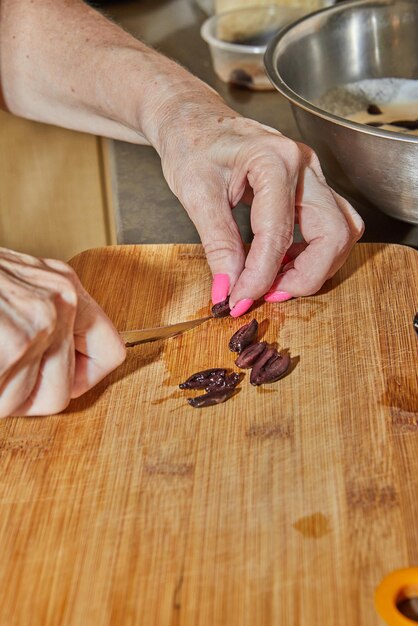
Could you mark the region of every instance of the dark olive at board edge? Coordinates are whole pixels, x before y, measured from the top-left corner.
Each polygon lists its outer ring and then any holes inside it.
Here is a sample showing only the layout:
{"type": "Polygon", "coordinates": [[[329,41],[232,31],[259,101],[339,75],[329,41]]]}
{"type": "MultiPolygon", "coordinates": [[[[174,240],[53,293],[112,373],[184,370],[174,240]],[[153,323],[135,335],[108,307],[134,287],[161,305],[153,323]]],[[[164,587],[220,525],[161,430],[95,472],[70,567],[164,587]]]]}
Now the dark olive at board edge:
{"type": "Polygon", "coordinates": [[[229,348],[231,351],[241,353],[247,346],[251,344],[256,337],[258,332],[258,323],[256,319],[253,319],[252,321],[246,324],[237,330],[231,338],[229,342],[229,348]]]}
{"type": "Polygon", "coordinates": [[[211,310],[212,315],[217,318],[227,317],[230,313],[229,300],[229,295],[225,300],[221,302],[214,305],[211,310]]]}

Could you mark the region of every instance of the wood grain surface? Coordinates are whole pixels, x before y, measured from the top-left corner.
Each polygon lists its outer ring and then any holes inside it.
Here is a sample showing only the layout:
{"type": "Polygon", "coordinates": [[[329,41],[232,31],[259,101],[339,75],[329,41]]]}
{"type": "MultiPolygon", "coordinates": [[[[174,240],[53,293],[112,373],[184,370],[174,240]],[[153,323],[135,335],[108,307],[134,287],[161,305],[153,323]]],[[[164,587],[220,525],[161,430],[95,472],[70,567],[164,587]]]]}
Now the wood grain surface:
{"type": "MultiPolygon", "coordinates": [[[[402,246],[358,244],[343,268],[317,295],[280,304],[263,304],[240,320],[213,320],[179,337],[131,348],[125,363],[90,393],[72,403],[63,414],[44,418],[6,419],[0,424],[0,624],[10,626],[383,626],[374,609],[373,594],[382,577],[396,568],[418,565],[418,340],[411,323],[418,304],[418,257],[416,251],[402,246]],[[263,338],[291,351],[294,371],[280,382],[260,388],[251,387],[246,373],[238,394],[225,404],[205,409],[191,409],[177,385],[191,373],[210,366],[234,367],[234,357],[227,348],[230,335],[253,316],[259,320],[263,338]]],[[[102,305],[120,330],[174,322],[207,314],[210,277],[202,249],[199,245],[113,246],[83,253],[71,261],[88,290],[102,305]]]]}
{"type": "Polygon", "coordinates": [[[109,168],[108,141],[102,138],[20,118],[0,110],[0,245],[9,248],[37,256],[51,257],[66,260],[83,250],[116,242],[109,168]]]}

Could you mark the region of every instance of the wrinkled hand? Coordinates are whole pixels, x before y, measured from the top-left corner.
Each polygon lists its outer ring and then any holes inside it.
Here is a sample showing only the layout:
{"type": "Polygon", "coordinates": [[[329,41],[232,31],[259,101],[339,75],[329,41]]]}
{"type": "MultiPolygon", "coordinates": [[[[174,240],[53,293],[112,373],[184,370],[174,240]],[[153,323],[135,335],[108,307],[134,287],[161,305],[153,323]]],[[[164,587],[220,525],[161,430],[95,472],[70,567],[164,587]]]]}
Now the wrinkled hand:
{"type": "Polygon", "coordinates": [[[199,112],[185,110],[184,118],[172,123],[160,150],[166,180],[185,208],[198,230],[214,278],[212,300],[224,300],[229,290],[233,316],[243,314],[254,300],[263,296],[270,301],[282,301],[294,296],[305,296],[315,293],[344,263],[354,243],[361,237],[364,228],[362,220],[350,204],[327,185],[316,154],[306,145],[294,142],[273,129],[239,116],[220,101],[218,106],[201,104],[199,112]],[[231,211],[241,199],[251,204],[251,224],[254,237],[249,253],[245,256],[243,243],[231,211]],[[293,244],[294,225],[298,222],[304,243],[293,244]],[[285,252],[288,256],[283,272],[278,274],[285,252]]]}
{"type": "Polygon", "coordinates": [[[123,361],[125,357],[125,349],[119,335],[103,311],[84,289],[73,270],[63,262],[49,259],[39,259],[0,248],[0,417],[11,415],[42,415],[60,412],[67,406],[71,399],[79,396],[91,388],[123,361]]]}

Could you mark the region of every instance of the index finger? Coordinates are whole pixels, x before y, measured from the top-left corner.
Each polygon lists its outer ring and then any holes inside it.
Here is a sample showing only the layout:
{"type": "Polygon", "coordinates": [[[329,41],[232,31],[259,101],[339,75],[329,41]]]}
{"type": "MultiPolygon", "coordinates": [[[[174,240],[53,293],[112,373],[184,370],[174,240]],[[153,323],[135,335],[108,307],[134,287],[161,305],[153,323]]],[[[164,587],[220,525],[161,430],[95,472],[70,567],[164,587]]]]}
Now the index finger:
{"type": "Polygon", "coordinates": [[[301,246],[302,250],[294,260],[293,267],[289,267],[284,273],[278,276],[271,291],[265,299],[269,301],[277,301],[274,295],[286,293],[296,296],[304,296],[316,293],[327,279],[333,276],[346,260],[354,243],[362,236],[364,225],[361,218],[347,200],[341,197],[328,186],[322,176],[318,175],[314,168],[307,167],[303,175],[303,192],[298,209],[299,225],[306,244],[301,246]]]}
{"type": "Polygon", "coordinates": [[[95,385],[125,360],[126,350],[119,334],[108,317],[95,301],[78,282],[79,304],[74,324],[74,344],[76,351],[76,361],[74,381],[71,397],[78,397],[95,385]]]}
{"type": "Polygon", "coordinates": [[[248,180],[253,190],[254,196],[251,208],[251,224],[254,236],[243,270],[230,295],[230,303],[233,315],[235,305],[239,312],[237,304],[245,300],[254,300],[264,295],[270,288],[277,274],[283,257],[293,240],[295,195],[298,177],[298,166],[294,163],[292,167],[276,156],[270,154],[256,160],[247,175],[248,180]]]}

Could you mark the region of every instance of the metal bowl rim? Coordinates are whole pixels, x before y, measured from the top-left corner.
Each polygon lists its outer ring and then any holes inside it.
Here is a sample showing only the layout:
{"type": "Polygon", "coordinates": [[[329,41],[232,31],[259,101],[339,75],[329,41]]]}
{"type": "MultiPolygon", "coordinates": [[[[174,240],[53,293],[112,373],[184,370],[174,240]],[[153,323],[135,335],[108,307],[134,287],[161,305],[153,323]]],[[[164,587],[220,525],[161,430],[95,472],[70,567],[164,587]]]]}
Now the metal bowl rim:
{"type": "Polygon", "coordinates": [[[289,25],[284,27],[269,41],[264,57],[264,64],[266,72],[272,84],[282,95],[294,105],[325,120],[335,123],[338,125],[367,135],[400,141],[411,144],[418,144],[418,136],[409,135],[392,131],[383,130],[378,128],[368,127],[367,125],[352,121],[345,118],[325,111],[299,95],[288,86],[279,73],[274,63],[277,47],[286,36],[290,32],[300,24],[317,19],[318,15],[326,13],[336,13],[345,11],[347,9],[370,5],[391,5],[396,4],[396,0],[345,0],[342,4],[326,7],[302,17],[289,25]]]}

